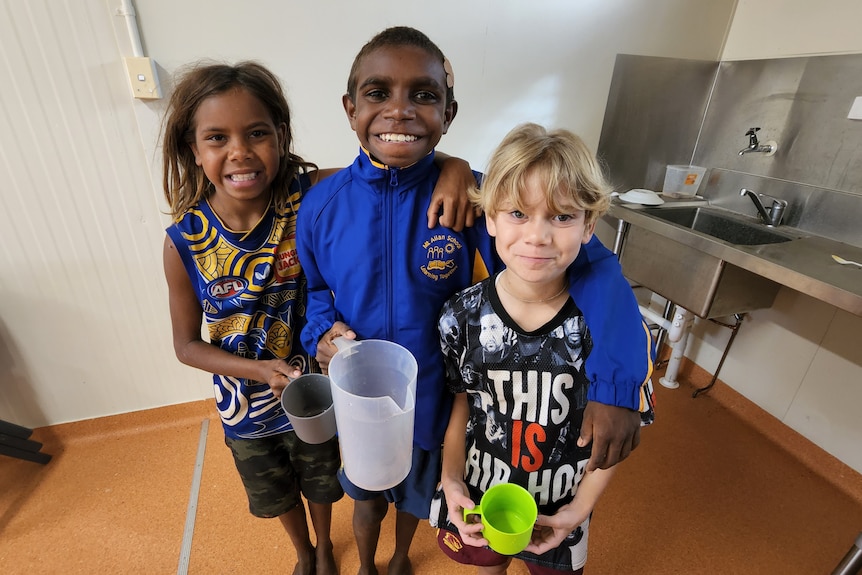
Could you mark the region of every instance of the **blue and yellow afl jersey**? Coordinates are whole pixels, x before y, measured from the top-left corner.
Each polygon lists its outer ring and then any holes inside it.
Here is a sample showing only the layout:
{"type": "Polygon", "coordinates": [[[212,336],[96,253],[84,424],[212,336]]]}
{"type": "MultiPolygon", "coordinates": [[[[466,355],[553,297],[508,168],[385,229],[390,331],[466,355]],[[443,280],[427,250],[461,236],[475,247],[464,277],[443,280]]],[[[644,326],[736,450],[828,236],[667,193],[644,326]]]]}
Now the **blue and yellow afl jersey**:
{"type": "MultiPolygon", "coordinates": [[[[167,230],[181,257],[201,305],[211,344],[242,357],[264,360],[279,358],[307,373],[312,363],[298,339],[305,319],[306,282],[297,257],[295,233],[296,217],[302,194],[299,184],[294,182],[290,206],[284,211],[271,207],[256,226],[249,232],[235,232],[227,229],[206,201],[200,202],[167,230]]],[[[233,438],[257,438],[293,429],[267,383],[214,374],[214,389],[216,402],[226,435],[233,438]]]]}

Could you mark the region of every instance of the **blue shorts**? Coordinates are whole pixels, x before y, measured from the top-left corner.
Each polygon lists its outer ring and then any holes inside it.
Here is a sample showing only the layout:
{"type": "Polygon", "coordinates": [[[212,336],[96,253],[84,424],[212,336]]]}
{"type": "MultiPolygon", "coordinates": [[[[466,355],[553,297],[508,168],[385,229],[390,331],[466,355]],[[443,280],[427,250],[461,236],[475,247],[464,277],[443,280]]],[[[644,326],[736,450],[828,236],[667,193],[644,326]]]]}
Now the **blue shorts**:
{"type": "Polygon", "coordinates": [[[338,479],[345,493],[354,500],[365,501],[374,499],[382,495],[390,503],[394,503],[397,510],[409,513],[419,519],[428,519],[431,501],[440,479],[442,471],[442,449],[430,451],[423,450],[414,444],[412,454],[412,467],[404,481],[392,488],[382,492],[367,491],[351,483],[345,474],[343,466],[338,471],[338,479]]]}

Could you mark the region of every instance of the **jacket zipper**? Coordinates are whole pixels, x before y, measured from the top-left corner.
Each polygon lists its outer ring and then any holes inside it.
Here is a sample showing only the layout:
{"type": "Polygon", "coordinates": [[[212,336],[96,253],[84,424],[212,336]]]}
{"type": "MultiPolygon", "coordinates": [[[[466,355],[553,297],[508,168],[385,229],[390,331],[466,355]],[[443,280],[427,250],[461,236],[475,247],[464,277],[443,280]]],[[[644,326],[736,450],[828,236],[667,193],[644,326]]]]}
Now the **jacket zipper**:
{"type": "MultiPolygon", "coordinates": [[[[393,261],[393,249],[385,249],[384,262],[384,268],[386,291],[385,321],[387,338],[394,341],[395,337],[394,323],[394,310],[393,261]]],[[[383,244],[384,248],[390,248],[393,244],[392,240],[395,223],[393,219],[395,212],[394,205],[397,198],[398,176],[398,170],[390,167],[389,189],[384,202],[384,216],[385,240],[383,244]]]]}

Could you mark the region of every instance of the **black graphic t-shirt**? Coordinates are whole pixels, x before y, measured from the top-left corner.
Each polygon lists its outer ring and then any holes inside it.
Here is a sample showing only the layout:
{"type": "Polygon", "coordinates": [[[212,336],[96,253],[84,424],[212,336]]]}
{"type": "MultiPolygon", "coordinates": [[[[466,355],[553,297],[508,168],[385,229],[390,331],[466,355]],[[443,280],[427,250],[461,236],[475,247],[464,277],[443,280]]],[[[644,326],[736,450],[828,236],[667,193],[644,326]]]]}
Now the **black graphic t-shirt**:
{"type": "MultiPolygon", "coordinates": [[[[467,457],[464,478],[473,500],[477,502],[488,488],[498,483],[517,483],[533,494],[541,514],[552,515],[562,506],[572,502],[592,447],[578,448],[577,443],[587,399],[588,380],[584,371],[584,364],[593,344],[582,314],[571,298],[553,319],[536,331],[524,332],[511,318],[500,303],[495,286],[496,276],[462,291],[447,302],[440,315],[439,326],[447,373],[447,386],[452,393],[467,393],[470,412],[466,432],[467,457]]],[[[586,559],[586,531],[589,518],[566,539],[561,546],[540,556],[524,553],[517,555],[525,560],[561,569],[578,569],[586,559]]],[[[458,532],[448,520],[448,511],[441,491],[435,499],[431,510],[432,525],[458,532]]]]}

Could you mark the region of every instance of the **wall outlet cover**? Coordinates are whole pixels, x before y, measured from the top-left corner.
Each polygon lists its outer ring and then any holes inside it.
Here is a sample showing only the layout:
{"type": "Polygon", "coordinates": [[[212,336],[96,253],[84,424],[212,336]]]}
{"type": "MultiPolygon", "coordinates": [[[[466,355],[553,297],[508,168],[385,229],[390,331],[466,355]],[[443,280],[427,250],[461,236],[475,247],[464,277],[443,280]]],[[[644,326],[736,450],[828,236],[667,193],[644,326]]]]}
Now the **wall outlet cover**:
{"type": "Polygon", "coordinates": [[[151,58],[143,57],[126,57],[125,62],[131,89],[134,97],[140,99],[159,99],[162,97],[157,73],[155,63],[151,58]]]}

